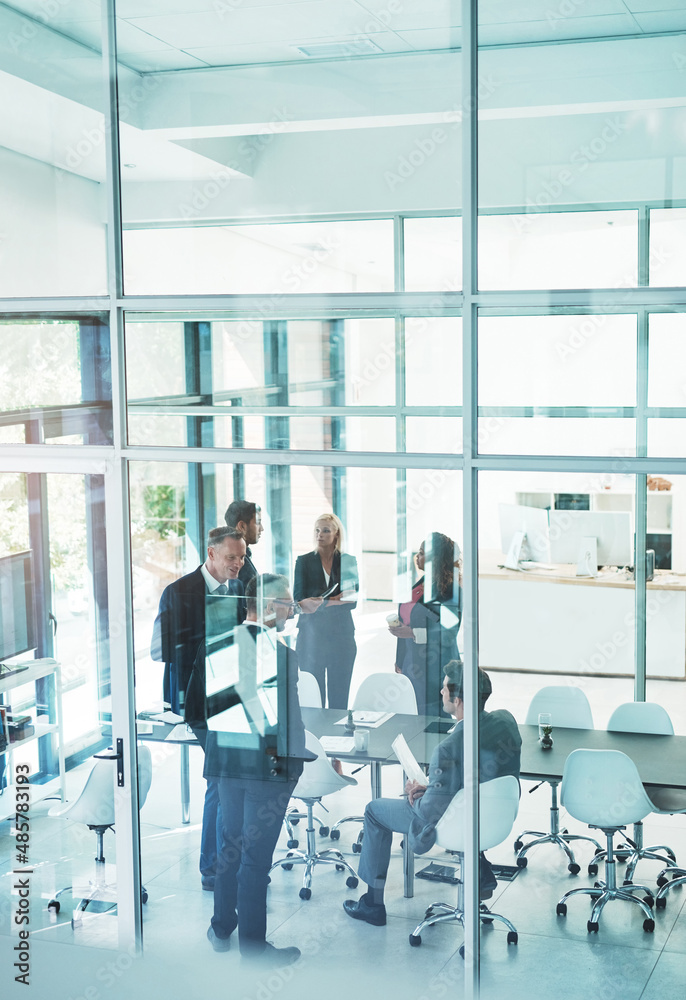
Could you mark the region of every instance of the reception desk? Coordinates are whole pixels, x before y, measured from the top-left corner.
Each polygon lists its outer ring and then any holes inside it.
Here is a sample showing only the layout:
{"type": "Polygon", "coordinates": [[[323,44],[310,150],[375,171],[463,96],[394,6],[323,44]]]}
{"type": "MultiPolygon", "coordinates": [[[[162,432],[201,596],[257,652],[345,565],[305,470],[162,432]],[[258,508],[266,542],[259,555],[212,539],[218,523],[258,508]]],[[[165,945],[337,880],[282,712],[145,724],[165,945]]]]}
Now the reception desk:
{"type": "MultiPolygon", "coordinates": [[[[494,552],[480,559],[479,592],[480,626],[479,642],[480,664],[484,669],[494,668],[552,673],[634,676],[634,645],[635,593],[634,582],[625,572],[602,570],[596,578],[576,578],[574,565],[559,565],[550,570],[511,571],[498,566],[504,558],[494,552]]],[[[686,577],[659,570],[647,587],[647,630],[646,657],[648,678],[686,678],[686,577]]]]}

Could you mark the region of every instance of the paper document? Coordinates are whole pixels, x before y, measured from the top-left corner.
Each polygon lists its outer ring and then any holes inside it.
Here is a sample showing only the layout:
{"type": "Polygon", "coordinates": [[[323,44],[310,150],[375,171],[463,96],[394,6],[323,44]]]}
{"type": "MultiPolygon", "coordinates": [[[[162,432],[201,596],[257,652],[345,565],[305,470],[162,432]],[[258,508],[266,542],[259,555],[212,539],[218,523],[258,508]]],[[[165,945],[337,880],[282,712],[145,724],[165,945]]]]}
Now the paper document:
{"type": "Polygon", "coordinates": [[[173,730],[165,737],[165,740],[171,740],[181,742],[195,742],[196,738],[191,729],[184,723],[175,726],[173,730]]]}
{"type": "Polygon", "coordinates": [[[327,754],[344,753],[352,753],[354,749],[354,737],[321,736],[320,742],[324,750],[327,754]]]}
{"type": "Polygon", "coordinates": [[[400,733],[393,742],[392,747],[406,774],[409,779],[427,785],[428,780],[426,775],[421,768],[411,751],[404,736],[400,733]]]}
{"type": "Polygon", "coordinates": [[[153,715],[150,716],[149,721],[156,721],[171,724],[177,724],[184,721],[183,717],[171,711],[168,710],[162,713],[153,715]]]}
{"type": "MultiPolygon", "coordinates": [[[[353,720],[356,725],[364,726],[366,728],[377,728],[391,718],[394,713],[388,712],[355,710],[353,713],[353,720]]],[[[347,715],[336,722],[335,725],[345,725],[347,722],[347,715]]]]}

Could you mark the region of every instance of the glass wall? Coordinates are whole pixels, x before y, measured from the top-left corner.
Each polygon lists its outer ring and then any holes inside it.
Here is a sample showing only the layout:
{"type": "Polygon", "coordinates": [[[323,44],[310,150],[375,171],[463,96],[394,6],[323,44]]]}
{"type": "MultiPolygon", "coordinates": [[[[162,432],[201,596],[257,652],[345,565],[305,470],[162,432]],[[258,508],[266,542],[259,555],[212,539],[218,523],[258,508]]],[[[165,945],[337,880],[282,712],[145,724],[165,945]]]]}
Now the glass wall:
{"type": "MultiPolygon", "coordinates": [[[[600,729],[620,702],[649,699],[668,708],[678,734],[686,733],[681,693],[686,676],[680,495],[686,473],[683,328],[686,193],[683,154],[683,10],[678,3],[522,4],[357,0],[301,3],[108,0],[117,52],[105,67],[103,0],[11,1],[0,8],[0,175],[5,205],[0,235],[0,339],[0,559],[33,553],[37,633],[29,654],[61,663],[63,720],[31,743],[31,777],[54,780],[62,749],[72,789],[84,786],[93,751],[115,736],[111,720],[137,702],[140,738],[153,737],[151,793],[141,818],[143,871],[155,890],[160,921],[142,915],[133,839],[119,855],[119,874],[137,905],[119,917],[163,970],[193,931],[201,948],[211,901],[198,882],[203,786],[201,753],[155,737],[154,715],[164,707],[164,666],[150,648],[163,589],[204,562],[208,529],[222,524],[229,501],[246,497],[260,504],[264,529],[252,555],[259,570],[283,573],[294,587],[296,561],[314,549],[313,524],[324,511],[339,516],[360,577],[351,614],[357,643],[349,698],[368,674],[398,668],[399,648],[385,617],[412,602],[421,546],[435,532],[452,542],[460,604],[443,612],[470,670],[478,663],[493,677],[491,708],[508,708],[522,724],[533,694],[546,684],[584,690],[600,729]],[[464,151],[464,128],[478,109],[477,175],[464,151]],[[476,57],[476,93],[462,92],[471,59],[476,57]],[[179,772],[190,781],[191,804],[179,801],[179,772]],[[118,104],[111,100],[109,68],[116,74],[118,104]]],[[[585,922],[554,922],[559,868],[553,849],[535,853],[497,904],[522,914],[520,954],[536,955],[518,979],[502,934],[483,933],[482,996],[527,996],[544,963],[534,944],[546,940],[545,968],[588,967],[585,922]],[[523,903],[545,900],[546,918],[523,903]]],[[[404,946],[426,898],[404,899],[396,848],[388,936],[364,967],[414,998],[471,988],[480,975],[471,908],[465,962],[451,928],[437,928],[400,958],[391,925],[397,921],[404,946]]],[[[272,911],[324,976],[328,953],[308,930],[312,920],[345,957],[359,949],[334,885],[305,914],[281,871],[270,888],[272,911]]],[[[17,693],[12,707],[38,724],[52,711],[50,685],[41,679],[17,693]]],[[[63,853],[88,877],[70,827],[49,850],[53,820],[40,813],[47,873],[63,853]]],[[[632,982],[645,982],[676,920],[675,906],[637,957],[632,982]]],[[[52,923],[44,905],[63,873],[43,880],[40,933],[59,941],[72,933],[64,912],[52,923]]],[[[522,798],[517,827],[547,822],[540,795],[522,798]]],[[[94,920],[82,940],[115,947],[117,928],[94,920]]],[[[588,987],[601,995],[617,988],[604,963],[596,963],[588,987]]],[[[0,858],[9,860],[16,829],[1,821],[0,858]]],[[[494,860],[513,866],[511,839],[495,848],[494,860]]],[[[356,816],[366,804],[360,787],[345,805],[356,816]]],[[[400,774],[388,768],[388,794],[400,794],[400,774]]],[[[74,981],[70,995],[83,995],[92,980],[74,981]]],[[[300,623],[291,620],[285,633],[294,647],[300,623]]],[[[628,916],[616,934],[637,931],[628,916]]],[[[468,704],[467,733],[478,715],[468,704]]]]}

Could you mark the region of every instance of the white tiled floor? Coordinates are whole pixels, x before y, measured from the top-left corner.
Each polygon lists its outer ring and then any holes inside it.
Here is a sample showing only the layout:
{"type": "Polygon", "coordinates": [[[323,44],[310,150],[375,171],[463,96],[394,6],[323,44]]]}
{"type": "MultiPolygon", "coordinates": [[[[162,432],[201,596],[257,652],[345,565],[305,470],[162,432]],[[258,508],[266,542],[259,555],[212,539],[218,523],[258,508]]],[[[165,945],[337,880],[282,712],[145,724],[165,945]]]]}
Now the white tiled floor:
{"type": "MultiPolygon", "coordinates": [[[[242,969],[236,947],[227,954],[214,954],[205,937],[212,912],[212,894],[201,891],[198,863],[202,800],[201,753],[191,750],[192,801],[190,826],[180,825],[178,749],[165,747],[155,758],[152,788],[141,814],[142,867],[149,900],[144,909],[145,955],[137,958],[117,951],[116,917],[94,916],[73,932],[67,908],[53,924],[44,907],[57,887],[92,875],[95,837],[82,826],[47,817],[48,802],[35,805],[33,812],[33,859],[42,859],[32,879],[32,993],[13,982],[12,949],[17,937],[10,921],[18,897],[11,894],[10,866],[13,843],[7,822],[0,826],[0,995],[5,998],[32,996],[53,1000],[105,1000],[225,996],[245,1000],[274,1000],[307,997],[340,1000],[360,991],[395,1000],[437,1000],[444,996],[464,996],[463,964],[457,953],[463,934],[457,926],[427,928],[420,948],[409,947],[408,936],[432,899],[453,900],[455,888],[415,880],[415,899],[404,899],[398,837],[387,890],[388,924],[382,929],[351,921],[342,910],[342,900],[359,892],[345,888],[345,875],[326,868],[317,870],[310,902],[298,899],[299,871],[275,871],[269,891],[269,935],[276,945],[298,944],[304,956],[296,966],[266,975],[249,975],[242,969]]],[[[586,934],[589,904],[585,896],[571,900],[566,919],[555,916],[555,903],[568,888],[592,882],[584,872],[592,851],[584,843],[577,851],[583,874],[570,877],[561,851],[547,846],[531,852],[528,868],[511,883],[500,883],[492,907],[512,919],[519,931],[519,945],[508,947],[503,925],[482,929],[481,995],[487,1000],[529,1000],[532,996],[616,1000],[681,1000],[686,994],[686,891],[671,892],[666,909],[657,912],[655,934],[645,934],[639,909],[617,902],[606,907],[598,936],[586,934]]],[[[549,798],[547,785],[530,796],[526,782],[513,837],[488,854],[492,861],[513,865],[512,839],[519,830],[547,825],[549,798]]],[[[533,689],[549,679],[494,674],[494,706],[508,704],[521,720],[533,689]]],[[[617,703],[631,697],[631,682],[583,678],[600,726],[617,703]]],[[[670,844],[682,859],[686,858],[686,817],[647,820],[644,841],[670,844]]],[[[333,818],[362,810],[369,797],[369,777],[362,770],[359,785],[325,801],[333,818]]],[[[668,703],[678,730],[684,732],[682,685],[669,684],[668,703]]],[[[356,869],[358,857],[350,851],[357,827],[346,825],[339,846],[356,869]]],[[[391,795],[400,792],[400,769],[384,768],[384,792],[391,795]]],[[[660,866],[646,861],[638,868],[637,879],[652,884],[660,866]]],[[[70,793],[74,796],[90,765],[70,774],[70,793]]],[[[116,861],[114,834],[106,834],[107,861],[116,861]]],[[[566,819],[569,827],[585,833],[581,825],[566,819]]],[[[433,851],[431,857],[449,861],[442,852],[433,851]]],[[[278,851],[286,850],[283,836],[278,851]]]]}

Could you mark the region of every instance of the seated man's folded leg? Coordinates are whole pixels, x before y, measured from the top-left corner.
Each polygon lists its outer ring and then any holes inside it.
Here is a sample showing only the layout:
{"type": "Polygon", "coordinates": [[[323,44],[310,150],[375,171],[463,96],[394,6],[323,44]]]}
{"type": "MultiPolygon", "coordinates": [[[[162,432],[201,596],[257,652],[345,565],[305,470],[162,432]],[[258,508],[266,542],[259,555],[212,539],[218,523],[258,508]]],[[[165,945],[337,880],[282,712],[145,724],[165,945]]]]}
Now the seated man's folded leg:
{"type": "Polygon", "coordinates": [[[349,915],[375,925],[384,925],[386,921],[385,907],[383,901],[386,879],[390,858],[393,832],[408,833],[414,812],[406,798],[392,799],[380,798],[371,801],[366,807],[364,821],[364,834],[358,875],[368,886],[368,890],[359,901],[348,900],[344,901],[344,908],[349,915]]]}

